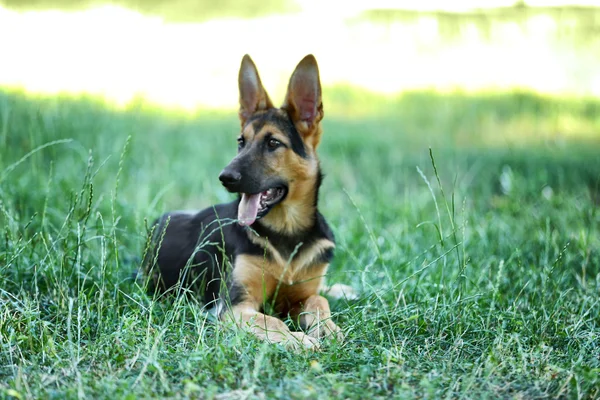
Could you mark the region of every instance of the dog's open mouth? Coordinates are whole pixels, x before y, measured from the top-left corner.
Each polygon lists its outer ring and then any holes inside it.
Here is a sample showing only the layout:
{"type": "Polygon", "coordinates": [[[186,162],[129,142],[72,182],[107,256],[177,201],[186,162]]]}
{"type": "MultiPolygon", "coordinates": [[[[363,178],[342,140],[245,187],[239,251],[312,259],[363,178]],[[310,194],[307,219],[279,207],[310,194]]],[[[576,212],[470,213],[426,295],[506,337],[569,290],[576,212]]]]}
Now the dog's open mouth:
{"type": "Polygon", "coordinates": [[[266,215],[271,208],[282,201],[287,194],[287,189],[284,187],[273,187],[259,193],[253,194],[242,193],[242,197],[238,207],[238,221],[240,225],[249,226],[253,224],[257,219],[266,215]]]}

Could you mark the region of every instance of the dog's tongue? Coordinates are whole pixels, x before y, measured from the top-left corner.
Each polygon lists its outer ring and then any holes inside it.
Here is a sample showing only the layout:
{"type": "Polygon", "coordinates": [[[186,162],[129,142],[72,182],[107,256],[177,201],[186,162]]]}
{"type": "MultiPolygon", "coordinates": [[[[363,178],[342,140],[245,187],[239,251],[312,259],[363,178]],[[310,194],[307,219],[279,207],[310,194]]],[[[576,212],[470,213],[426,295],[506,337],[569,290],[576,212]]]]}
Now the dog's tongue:
{"type": "Polygon", "coordinates": [[[242,193],[242,197],[238,207],[238,223],[243,226],[248,226],[252,225],[255,221],[257,216],[259,206],[260,198],[260,194],[250,194],[242,193]]]}

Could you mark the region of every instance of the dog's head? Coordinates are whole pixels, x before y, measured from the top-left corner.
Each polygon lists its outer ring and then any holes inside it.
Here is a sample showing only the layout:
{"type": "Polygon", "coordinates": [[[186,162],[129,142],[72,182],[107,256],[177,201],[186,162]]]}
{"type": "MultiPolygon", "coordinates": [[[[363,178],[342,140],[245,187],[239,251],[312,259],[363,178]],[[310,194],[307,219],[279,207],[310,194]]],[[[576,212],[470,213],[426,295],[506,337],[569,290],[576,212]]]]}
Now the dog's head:
{"type": "Polygon", "coordinates": [[[260,218],[277,230],[294,230],[311,223],[305,219],[313,218],[320,175],[316,151],[322,131],[320,122],[323,117],[323,110],[318,65],[313,55],[308,55],[302,59],[291,76],[284,104],[279,108],[274,107],[262,84],[255,65],[249,56],[245,55],[242,60],[239,76],[241,134],[238,138],[238,154],[221,173],[219,178],[227,190],[241,195],[238,211],[239,224],[250,225],[260,218]]]}

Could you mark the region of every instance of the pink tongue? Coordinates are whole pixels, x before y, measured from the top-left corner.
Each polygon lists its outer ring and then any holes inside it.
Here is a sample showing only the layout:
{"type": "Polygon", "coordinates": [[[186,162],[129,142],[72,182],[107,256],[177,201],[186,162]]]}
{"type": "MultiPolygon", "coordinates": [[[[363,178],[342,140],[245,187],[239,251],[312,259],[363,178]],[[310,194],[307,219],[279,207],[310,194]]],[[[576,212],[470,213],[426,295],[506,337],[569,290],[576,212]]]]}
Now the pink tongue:
{"type": "Polygon", "coordinates": [[[260,193],[251,195],[242,192],[242,198],[239,204],[238,211],[238,223],[243,226],[249,226],[253,224],[256,219],[259,206],[260,198],[260,193]]]}

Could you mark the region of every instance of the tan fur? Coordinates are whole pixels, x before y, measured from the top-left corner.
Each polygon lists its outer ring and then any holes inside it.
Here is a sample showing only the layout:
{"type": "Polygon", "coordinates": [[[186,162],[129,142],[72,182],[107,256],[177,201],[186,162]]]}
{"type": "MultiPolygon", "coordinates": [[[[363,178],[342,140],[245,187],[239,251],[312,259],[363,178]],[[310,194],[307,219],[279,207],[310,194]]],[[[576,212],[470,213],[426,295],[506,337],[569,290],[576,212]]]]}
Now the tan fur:
{"type": "MultiPolygon", "coordinates": [[[[293,234],[310,226],[314,221],[306,216],[314,215],[315,207],[313,200],[319,168],[318,160],[313,147],[307,146],[308,159],[300,157],[290,149],[291,145],[286,135],[275,126],[267,123],[260,131],[256,132],[252,123],[243,128],[242,135],[250,146],[255,142],[261,142],[267,133],[287,146],[278,150],[274,157],[270,157],[266,164],[265,176],[281,176],[289,182],[287,198],[271,210],[262,220],[264,224],[273,230],[289,234],[293,234]]],[[[316,126],[320,129],[320,125],[316,126]]]]}
{"type": "Polygon", "coordinates": [[[238,326],[249,329],[254,335],[260,339],[275,343],[282,343],[286,348],[298,349],[302,347],[309,349],[318,349],[320,346],[318,340],[314,336],[308,335],[302,332],[291,332],[285,323],[277,318],[260,313],[254,308],[252,304],[241,303],[233,307],[230,315],[238,326]]]}
{"type": "Polygon", "coordinates": [[[260,237],[251,232],[248,233],[250,240],[267,250],[274,261],[267,266],[267,270],[274,278],[291,285],[296,282],[325,276],[327,265],[319,266],[312,265],[313,260],[317,258],[323,251],[336,247],[330,240],[323,239],[311,244],[308,248],[303,245],[298,248],[298,253],[291,261],[283,258],[279,252],[269,243],[267,239],[260,237]],[[310,273],[306,270],[310,267],[310,273]]]}
{"type": "Polygon", "coordinates": [[[255,112],[268,109],[274,107],[268,95],[261,82],[256,66],[249,56],[245,55],[242,60],[239,73],[238,80],[240,95],[239,99],[240,105],[239,115],[242,127],[244,126],[246,122],[255,112]]]}
{"type": "MultiPolygon", "coordinates": [[[[258,312],[266,302],[272,301],[274,310],[279,313],[286,314],[292,312],[294,316],[299,316],[307,328],[311,328],[317,323],[327,329],[319,331],[318,335],[309,332],[309,336],[316,338],[323,337],[325,332],[334,333],[340,338],[339,329],[330,319],[329,307],[326,300],[317,294],[320,288],[323,276],[327,268],[327,263],[306,268],[309,256],[301,257],[286,268],[286,264],[278,261],[270,261],[262,257],[246,255],[240,255],[236,259],[231,278],[245,289],[243,302],[232,307],[230,314],[238,324],[249,329],[260,338],[294,347],[297,340],[306,347],[313,348],[317,347],[310,339],[306,339],[302,334],[291,332],[281,320],[258,312]],[[320,314],[314,318],[307,314],[300,314],[303,312],[320,314]],[[286,277],[285,281],[279,277],[286,277]]],[[[330,244],[317,242],[313,246],[316,251],[332,244],[328,241],[322,241],[330,244]]],[[[315,252],[311,250],[306,252],[314,256],[315,252]]]]}
{"type": "MultiPolygon", "coordinates": [[[[309,348],[318,348],[318,337],[333,336],[342,339],[341,331],[331,320],[329,305],[326,299],[318,294],[323,284],[328,264],[316,262],[322,253],[336,246],[330,240],[322,239],[308,245],[302,245],[291,260],[286,259],[268,240],[248,231],[250,240],[262,247],[268,253],[262,257],[243,254],[236,257],[231,279],[242,287],[242,301],[232,307],[230,314],[239,325],[249,328],[258,338],[293,346],[299,344],[309,348]],[[298,318],[303,328],[309,330],[308,336],[302,333],[291,332],[281,320],[259,312],[268,301],[276,312],[298,318]]],[[[291,77],[283,106],[277,112],[289,115],[304,143],[307,156],[303,158],[293,151],[287,135],[276,126],[268,123],[257,130],[249,119],[273,108],[270,100],[261,82],[255,65],[248,56],[244,57],[239,73],[241,134],[247,147],[263,143],[267,133],[285,145],[276,149],[261,165],[264,169],[265,178],[280,177],[288,183],[288,192],[286,198],[261,219],[261,223],[274,231],[292,236],[313,226],[316,212],[315,200],[319,176],[319,164],[316,152],[322,133],[321,121],[324,116],[318,68],[314,56],[308,55],[300,62],[291,77]]]]}
{"type": "MultiPolygon", "coordinates": [[[[270,161],[269,167],[273,173],[286,178],[289,182],[288,195],[286,199],[271,210],[262,220],[265,225],[274,230],[290,234],[308,228],[313,222],[307,215],[314,215],[314,193],[319,167],[316,149],[320,142],[322,131],[321,121],[324,115],[318,66],[313,56],[307,56],[299,63],[291,76],[284,102],[279,112],[289,114],[296,128],[302,137],[308,154],[307,160],[299,157],[289,148],[281,150],[277,157],[270,161]],[[306,98],[311,99],[307,108],[306,98]]],[[[240,99],[240,121],[243,129],[242,134],[246,141],[259,140],[267,132],[272,133],[276,139],[289,145],[286,136],[275,127],[268,125],[262,128],[260,132],[254,132],[253,124],[246,124],[249,118],[273,107],[260,79],[256,66],[248,56],[244,56],[239,73],[240,99]]]]}
{"type": "MultiPolygon", "coordinates": [[[[302,171],[302,167],[299,162],[288,162],[282,171],[289,176],[297,175],[290,180],[287,198],[282,202],[273,208],[262,220],[265,225],[276,231],[292,234],[305,229],[312,225],[315,221],[306,216],[314,215],[315,207],[313,200],[314,196],[315,184],[317,178],[316,174],[305,179],[299,178],[297,171],[302,171]]],[[[311,166],[310,169],[318,170],[318,166],[311,166]]],[[[295,157],[295,161],[299,159],[299,157],[295,157]]],[[[289,149],[286,153],[291,152],[289,149]]]]}
{"type": "Polygon", "coordinates": [[[284,104],[281,108],[288,111],[298,131],[303,137],[305,142],[315,150],[319,144],[322,131],[320,123],[324,115],[318,66],[313,56],[307,56],[298,64],[291,77],[289,82],[284,104]],[[305,103],[308,97],[311,99],[309,108],[305,103]],[[306,115],[307,109],[310,116],[306,115]],[[313,103],[313,99],[317,100],[313,103]]]}
{"type": "Polygon", "coordinates": [[[290,264],[276,260],[271,261],[263,257],[246,255],[240,255],[236,259],[232,275],[233,280],[244,287],[246,300],[254,305],[257,310],[267,301],[274,299],[274,308],[282,312],[313,295],[317,294],[321,286],[322,280],[326,272],[328,265],[324,264],[315,265],[308,268],[304,265],[299,264],[296,260],[290,264]]]}
{"type": "Polygon", "coordinates": [[[344,338],[340,329],[331,319],[331,314],[328,301],[323,297],[319,295],[312,295],[302,302],[300,306],[290,311],[290,316],[299,318],[300,326],[311,336],[315,338],[320,338],[335,335],[340,343],[344,338]]]}

